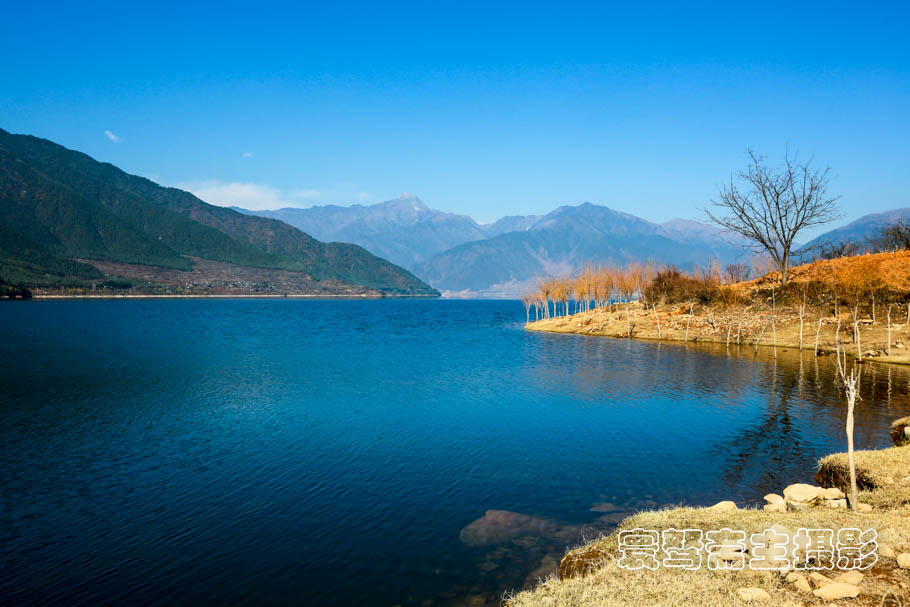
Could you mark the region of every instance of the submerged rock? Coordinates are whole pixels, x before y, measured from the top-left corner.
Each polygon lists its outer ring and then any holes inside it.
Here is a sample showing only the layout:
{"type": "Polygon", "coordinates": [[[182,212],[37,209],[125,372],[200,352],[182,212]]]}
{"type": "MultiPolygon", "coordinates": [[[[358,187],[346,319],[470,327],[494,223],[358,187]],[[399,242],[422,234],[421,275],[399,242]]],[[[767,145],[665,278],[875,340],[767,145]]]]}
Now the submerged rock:
{"type": "Polygon", "coordinates": [[[520,545],[532,545],[536,538],[544,538],[560,543],[567,543],[576,539],[580,532],[582,526],[562,524],[549,518],[503,510],[488,510],[482,517],[472,522],[460,531],[460,541],[468,546],[475,547],[487,546],[514,542],[520,545]]]}

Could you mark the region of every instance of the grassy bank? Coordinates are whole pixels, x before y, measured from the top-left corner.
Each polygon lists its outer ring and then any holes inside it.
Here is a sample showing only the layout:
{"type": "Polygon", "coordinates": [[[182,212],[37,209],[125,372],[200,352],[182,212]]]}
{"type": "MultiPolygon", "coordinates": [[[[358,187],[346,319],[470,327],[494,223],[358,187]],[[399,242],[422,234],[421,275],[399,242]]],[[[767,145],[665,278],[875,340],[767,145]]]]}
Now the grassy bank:
{"type": "MultiPolygon", "coordinates": [[[[878,451],[856,452],[859,472],[867,480],[858,500],[873,507],[867,513],[818,506],[802,511],[773,512],[724,508],[679,508],[639,513],[623,521],[617,530],[641,528],[658,530],[687,528],[707,530],[727,528],[759,534],[773,525],[780,525],[791,531],[806,528],[840,529],[844,528],[875,529],[878,534],[878,562],[860,576],[837,569],[821,571],[825,578],[817,578],[803,571],[803,582],[798,582],[791,569],[788,576],[776,571],[712,571],[705,567],[692,571],[662,567],[656,570],[629,570],[618,567],[619,552],[617,534],[603,537],[570,551],[562,561],[559,575],[542,581],[537,588],[514,595],[507,600],[506,607],[671,606],[704,607],[759,604],[785,606],[828,605],[880,606],[910,604],[910,570],[899,564],[900,555],[910,551],[910,447],[895,447],[878,451]],[[848,582],[859,590],[859,596],[833,601],[816,595],[831,582],[848,582]],[[763,599],[747,599],[741,591],[746,588],[763,590],[768,595],[763,599]]],[[[845,453],[825,457],[820,463],[819,478],[831,480],[838,477],[831,471],[844,465],[845,453]]]]}

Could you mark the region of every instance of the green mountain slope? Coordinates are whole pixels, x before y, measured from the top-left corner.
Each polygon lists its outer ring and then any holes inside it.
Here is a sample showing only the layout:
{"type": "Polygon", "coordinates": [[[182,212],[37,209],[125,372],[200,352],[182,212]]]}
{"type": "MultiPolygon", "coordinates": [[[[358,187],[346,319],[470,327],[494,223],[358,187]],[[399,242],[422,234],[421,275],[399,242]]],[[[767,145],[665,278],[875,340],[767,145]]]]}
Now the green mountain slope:
{"type": "Polygon", "coordinates": [[[143,264],[184,270],[190,268],[189,256],[232,263],[236,265],[303,272],[317,280],[333,280],[398,294],[432,295],[436,292],[408,272],[353,245],[319,242],[301,231],[276,220],[244,215],[229,209],[208,205],[189,193],[173,188],[166,188],[46,140],[30,136],[14,135],[0,129],[0,212],[5,232],[15,235],[0,246],[0,278],[10,282],[14,274],[32,276],[19,282],[40,282],[36,276],[53,275],[91,276],[94,268],[70,260],[77,258],[143,264]]]}

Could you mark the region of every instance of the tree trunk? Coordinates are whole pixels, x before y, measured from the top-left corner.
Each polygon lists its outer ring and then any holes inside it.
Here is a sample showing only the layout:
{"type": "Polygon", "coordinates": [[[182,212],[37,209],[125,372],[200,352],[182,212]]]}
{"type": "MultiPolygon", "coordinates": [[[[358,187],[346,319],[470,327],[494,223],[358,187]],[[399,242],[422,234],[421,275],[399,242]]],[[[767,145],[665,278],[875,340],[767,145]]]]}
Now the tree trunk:
{"type": "Polygon", "coordinates": [[[857,508],[857,490],[856,473],[854,451],[854,412],[856,396],[856,377],[852,376],[846,380],[846,390],[848,403],[848,407],[846,423],[846,431],[848,443],[848,462],[850,474],[850,487],[851,493],[850,506],[854,512],[857,508]]]}
{"type": "Polygon", "coordinates": [[[776,302],[775,291],[772,286],[772,311],[771,316],[772,332],[773,340],[774,356],[777,357],[776,344],[776,302]]]}
{"type": "Polygon", "coordinates": [[[789,276],[789,272],[790,254],[788,249],[784,254],[781,265],[782,282],[782,286],[786,286],[789,276]]]}
{"type": "Polygon", "coordinates": [[[631,302],[627,300],[626,304],[627,310],[627,333],[628,337],[631,337],[631,329],[630,310],[631,302]]]}
{"type": "Polygon", "coordinates": [[[660,321],[658,313],[656,309],[656,304],[652,306],[652,308],[656,320],[659,340],[662,340],[662,335],[660,321]]]}
{"type": "Polygon", "coordinates": [[[820,314],[816,333],[815,348],[814,353],[816,357],[818,354],[818,348],[819,344],[820,332],[823,320],[823,314],[821,311],[820,314]]]}
{"type": "Polygon", "coordinates": [[[857,359],[861,361],[862,359],[862,355],[860,339],[860,333],[858,319],[858,306],[851,311],[853,316],[855,339],[857,350],[857,359]]]}
{"type": "Polygon", "coordinates": [[[690,309],[688,317],[687,316],[687,321],[685,337],[684,342],[687,342],[688,340],[689,329],[693,311],[694,304],[690,303],[690,309]]]}

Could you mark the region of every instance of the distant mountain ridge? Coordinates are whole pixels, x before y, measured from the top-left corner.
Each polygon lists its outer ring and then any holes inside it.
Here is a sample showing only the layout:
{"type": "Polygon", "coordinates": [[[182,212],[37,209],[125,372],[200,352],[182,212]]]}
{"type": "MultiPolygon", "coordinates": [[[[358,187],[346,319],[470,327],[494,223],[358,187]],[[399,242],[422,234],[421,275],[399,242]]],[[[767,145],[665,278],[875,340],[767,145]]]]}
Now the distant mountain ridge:
{"type": "Polygon", "coordinates": [[[444,292],[496,296],[514,296],[530,286],[538,276],[560,275],[576,271],[588,263],[600,264],[611,262],[622,264],[634,260],[676,264],[683,267],[706,263],[716,257],[727,263],[748,258],[748,253],[732,237],[711,226],[688,220],[675,220],[662,225],[649,222],[636,216],[589,203],[576,206],[563,206],[533,221],[522,230],[503,233],[492,238],[463,244],[436,256],[414,269],[417,274],[444,292]]]}
{"type": "Polygon", "coordinates": [[[431,209],[413,194],[405,193],[395,199],[369,206],[357,204],[347,207],[333,205],[317,206],[305,209],[285,208],[272,211],[241,211],[254,215],[278,219],[324,241],[351,242],[406,268],[412,268],[436,254],[462,243],[487,237],[487,232],[470,217],[431,209]]]}
{"type": "Polygon", "coordinates": [[[212,206],[179,189],[162,187],[147,179],[128,174],[114,166],[38,137],[16,135],[0,130],[0,280],[33,284],[55,283],[70,278],[92,279],[100,276],[97,267],[76,260],[83,259],[146,265],[187,271],[192,265],[191,257],[244,266],[304,273],[314,281],[334,281],[389,293],[431,295],[436,292],[407,271],[352,244],[321,242],[282,222],[239,213],[227,208],[212,206]]]}
{"type": "Polygon", "coordinates": [[[863,245],[867,238],[875,238],[881,230],[889,225],[902,221],[910,221],[910,208],[900,208],[880,213],[867,214],[844,226],[826,232],[807,243],[801,248],[810,256],[818,252],[825,244],[836,244],[852,242],[863,245]]]}
{"type": "Polygon", "coordinates": [[[546,215],[508,216],[490,224],[479,224],[469,217],[431,209],[413,194],[404,194],[396,199],[369,206],[318,206],[307,209],[286,208],[274,211],[240,211],[280,219],[324,239],[354,242],[373,252],[403,265],[439,290],[467,296],[515,297],[537,277],[572,272],[587,263],[625,263],[634,259],[678,264],[683,267],[707,263],[713,256],[727,262],[748,258],[739,238],[708,224],[686,219],[676,219],[658,225],[635,216],[590,203],[560,207],[546,215]]]}

